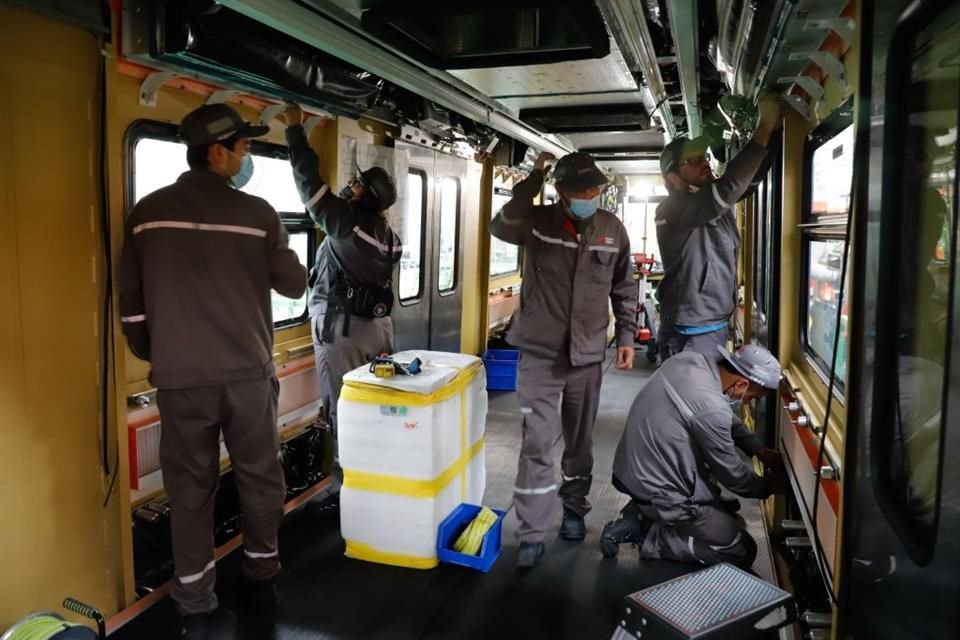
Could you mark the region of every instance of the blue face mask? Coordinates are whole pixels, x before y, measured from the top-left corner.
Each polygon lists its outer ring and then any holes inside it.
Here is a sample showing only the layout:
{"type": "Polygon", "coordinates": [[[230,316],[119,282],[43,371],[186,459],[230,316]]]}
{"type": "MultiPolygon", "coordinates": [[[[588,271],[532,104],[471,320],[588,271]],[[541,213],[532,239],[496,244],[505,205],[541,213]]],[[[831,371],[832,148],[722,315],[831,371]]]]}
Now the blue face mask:
{"type": "Polygon", "coordinates": [[[569,208],[572,214],[576,217],[582,219],[590,217],[597,211],[600,201],[600,195],[590,199],[579,199],[571,198],[569,204],[569,208]]]}
{"type": "Polygon", "coordinates": [[[234,186],[238,189],[243,188],[252,178],[254,171],[254,163],[251,155],[247,154],[243,158],[240,169],[231,179],[234,186]]]}

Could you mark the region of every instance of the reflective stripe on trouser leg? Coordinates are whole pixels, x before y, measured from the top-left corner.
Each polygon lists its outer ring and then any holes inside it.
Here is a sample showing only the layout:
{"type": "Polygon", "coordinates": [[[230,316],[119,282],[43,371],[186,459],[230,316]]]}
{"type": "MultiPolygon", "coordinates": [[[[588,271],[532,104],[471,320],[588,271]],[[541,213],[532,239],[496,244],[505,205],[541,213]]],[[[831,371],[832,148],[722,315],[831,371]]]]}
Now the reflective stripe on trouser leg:
{"type": "Polygon", "coordinates": [[[339,458],[337,419],[337,408],[345,374],[368,363],[379,353],[393,353],[393,331],[391,318],[366,318],[352,317],[349,336],[342,336],[343,315],[334,320],[332,341],[328,343],[321,341],[319,332],[323,322],[323,315],[314,319],[314,344],[317,375],[321,391],[321,400],[324,406],[331,431],[333,454],[333,468],[331,492],[338,491],[342,485],[343,476],[339,458]]]}
{"type": "Polygon", "coordinates": [[[158,389],[157,399],[161,423],[160,463],[171,512],[171,527],[175,574],[179,577],[174,581],[171,594],[181,614],[209,612],[217,608],[217,598],[214,592],[216,573],[214,561],[214,509],[216,489],[219,477],[219,444],[222,390],[219,386],[188,389],[158,389]]]}
{"type": "Polygon", "coordinates": [[[559,493],[563,505],[581,516],[585,515],[592,509],[587,498],[591,487],[593,459],[592,442],[593,429],[598,409],[602,379],[602,363],[569,368],[563,394],[561,413],[562,426],[565,445],[561,463],[563,483],[560,488],[559,493]]]}
{"type": "Polygon", "coordinates": [[[756,543],[748,533],[742,529],[736,519],[723,510],[711,505],[690,505],[692,519],[670,524],[660,520],[655,509],[649,506],[641,506],[641,513],[653,523],[644,540],[640,553],[642,558],[675,560],[710,565],[727,562],[744,569],[750,569],[757,552],[756,543]]]}
{"type": "Polygon", "coordinates": [[[560,417],[557,410],[567,368],[564,364],[523,353],[520,360],[518,376],[518,398],[523,416],[523,434],[513,501],[520,522],[517,533],[521,542],[543,542],[546,529],[558,518],[557,476],[553,446],[560,431],[560,417]]]}
{"type": "Polygon", "coordinates": [[[224,387],[230,419],[224,421],[222,428],[243,512],[244,555],[242,559],[242,571],[247,578],[255,580],[271,579],[280,572],[277,535],[283,515],[285,488],[283,472],[279,457],[279,435],[277,429],[277,404],[280,384],[274,376],[269,379],[231,384],[224,387]]]}

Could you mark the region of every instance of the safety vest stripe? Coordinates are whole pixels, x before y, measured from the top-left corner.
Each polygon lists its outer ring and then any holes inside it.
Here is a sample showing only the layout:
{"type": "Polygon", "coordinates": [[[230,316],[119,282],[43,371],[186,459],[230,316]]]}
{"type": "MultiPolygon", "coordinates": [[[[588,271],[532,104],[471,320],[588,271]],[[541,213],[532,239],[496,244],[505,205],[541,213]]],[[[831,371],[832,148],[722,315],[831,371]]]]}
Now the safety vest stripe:
{"type": "Polygon", "coordinates": [[[121,319],[122,323],[135,323],[142,322],[146,320],[146,315],[140,314],[141,315],[127,316],[122,316],[121,319]]]}
{"type": "Polygon", "coordinates": [[[726,210],[731,208],[731,205],[724,201],[718,192],[716,184],[711,186],[714,198],[720,208],[726,210]]]}
{"type": "Polygon", "coordinates": [[[550,493],[558,489],[558,484],[553,484],[546,487],[529,489],[516,487],[514,489],[514,494],[525,495],[540,495],[550,493]]]}
{"type": "Polygon", "coordinates": [[[596,245],[590,245],[588,248],[591,250],[612,253],[619,253],[619,248],[606,246],[596,245]]]}
{"type": "Polygon", "coordinates": [[[579,245],[574,242],[566,241],[560,238],[556,238],[544,235],[535,229],[531,231],[538,239],[549,244],[554,244],[576,249],[579,245]]]}
{"type": "Polygon", "coordinates": [[[265,553],[257,552],[252,552],[244,549],[244,555],[252,559],[261,559],[270,558],[278,556],[278,551],[269,552],[265,553]]]}
{"type": "Polygon", "coordinates": [[[329,190],[328,185],[324,184],[310,199],[304,202],[305,207],[309,209],[310,208],[317,204],[317,203],[329,190]]]}
{"type": "Polygon", "coordinates": [[[506,215],[502,210],[499,215],[501,222],[506,225],[510,226],[514,226],[521,225],[524,221],[522,217],[515,219],[506,215]]]}
{"type": "MultiPolygon", "coordinates": [[[[353,229],[354,233],[361,239],[373,246],[377,248],[384,253],[390,253],[391,249],[389,246],[380,242],[375,238],[365,232],[356,225],[353,229]]],[[[402,252],[403,248],[402,245],[394,245],[392,249],[393,253],[402,252]]]]}
{"type": "Polygon", "coordinates": [[[587,480],[591,479],[592,475],[580,476],[567,476],[561,472],[562,479],[566,482],[577,480],[587,480]]]}
{"type": "Polygon", "coordinates": [[[206,231],[234,233],[243,235],[247,235],[264,238],[267,234],[266,230],[257,228],[237,225],[213,224],[166,220],[143,223],[134,227],[132,233],[135,235],[147,230],[158,229],[176,229],[206,231]]]}
{"type": "Polygon", "coordinates": [[[215,561],[210,561],[201,572],[184,576],[178,576],[180,583],[184,585],[196,582],[202,579],[206,573],[215,568],[215,561]]]}

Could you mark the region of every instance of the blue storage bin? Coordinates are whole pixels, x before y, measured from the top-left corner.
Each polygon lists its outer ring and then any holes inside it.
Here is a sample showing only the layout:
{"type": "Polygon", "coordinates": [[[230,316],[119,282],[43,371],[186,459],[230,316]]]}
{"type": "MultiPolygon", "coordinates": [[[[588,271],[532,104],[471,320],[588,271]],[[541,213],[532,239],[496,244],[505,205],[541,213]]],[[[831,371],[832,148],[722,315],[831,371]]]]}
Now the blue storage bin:
{"type": "Polygon", "coordinates": [[[486,369],[487,389],[492,390],[515,391],[517,387],[518,366],[520,357],[520,351],[513,349],[490,349],[483,353],[482,358],[486,369]]]}
{"type": "Polygon", "coordinates": [[[479,555],[475,556],[461,553],[454,551],[452,547],[457,538],[481,510],[480,506],[462,503],[440,524],[438,529],[437,548],[437,555],[440,562],[465,566],[486,573],[501,554],[501,536],[502,524],[505,512],[497,509],[491,509],[498,515],[497,520],[483,538],[479,555]]]}

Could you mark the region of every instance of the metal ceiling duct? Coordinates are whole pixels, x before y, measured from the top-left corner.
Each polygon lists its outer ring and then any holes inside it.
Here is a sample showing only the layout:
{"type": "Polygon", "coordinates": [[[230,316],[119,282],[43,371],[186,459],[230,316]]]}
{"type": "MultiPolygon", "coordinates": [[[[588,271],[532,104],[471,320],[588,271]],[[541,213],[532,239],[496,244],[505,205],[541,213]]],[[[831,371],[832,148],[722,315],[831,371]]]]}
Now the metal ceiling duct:
{"type": "Polygon", "coordinates": [[[631,71],[635,76],[642,75],[642,80],[637,76],[637,81],[641,88],[642,101],[648,113],[658,118],[669,139],[675,137],[676,129],[656,54],[644,11],[644,0],[598,0],[598,5],[631,71]]]}
{"type": "Polygon", "coordinates": [[[268,0],[219,0],[221,4],[279,31],[328,53],[465,116],[523,142],[535,148],[553,153],[559,157],[573,150],[546,138],[530,126],[502,112],[493,101],[481,102],[454,87],[457,82],[447,82],[403,58],[390,54],[359,35],[318,15],[307,8],[291,2],[272,2],[268,0]]]}
{"type": "Polygon", "coordinates": [[[785,13],[795,2],[788,0],[778,0],[759,3],[749,0],[718,0],[718,11],[719,23],[717,68],[724,76],[727,87],[734,93],[740,95],[751,95],[758,75],[764,62],[765,54],[776,38],[785,13]]]}
{"type": "Polygon", "coordinates": [[[701,118],[699,100],[699,67],[700,61],[699,38],[700,33],[697,3],[693,0],[666,0],[671,33],[675,49],[682,93],[686,111],[688,136],[694,138],[701,134],[701,118]]]}

